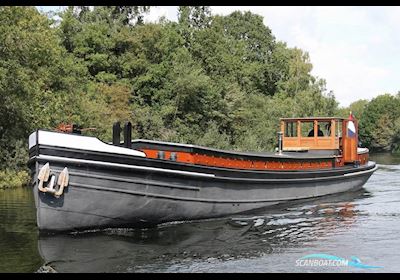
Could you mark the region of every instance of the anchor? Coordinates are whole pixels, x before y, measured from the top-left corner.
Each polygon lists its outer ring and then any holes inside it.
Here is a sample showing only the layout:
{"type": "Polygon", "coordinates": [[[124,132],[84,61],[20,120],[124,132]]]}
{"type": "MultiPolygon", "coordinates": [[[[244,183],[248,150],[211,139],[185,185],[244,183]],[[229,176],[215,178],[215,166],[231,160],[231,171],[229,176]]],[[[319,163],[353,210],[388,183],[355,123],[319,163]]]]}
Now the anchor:
{"type": "Polygon", "coordinates": [[[57,184],[59,187],[57,191],[54,187],[56,179],[56,174],[51,171],[49,163],[46,163],[40,170],[38,176],[39,181],[38,188],[41,192],[54,194],[53,195],[57,198],[58,198],[63,194],[64,188],[68,185],[69,179],[69,175],[67,167],[66,166],[60,174],[59,173],[57,184]],[[43,184],[49,180],[50,177],[50,182],[47,187],[43,187],[43,184]]]}
{"type": "Polygon", "coordinates": [[[63,194],[64,188],[65,187],[68,185],[69,179],[69,175],[67,167],[65,167],[61,173],[59,175],[57,185],[58,183],[59,187],[58,191],[53,195],[57,198],[58,198],[63,194]]]}
{"type": "Polygon", "coordinates": [[[38,176],[39,181],[38,188],[39,190],[43,192],[47,192],[47,188],[44,188],[43,186],[44,182],[47,182],[50,176],[50,168],[49,163],[46,163],[40,170],[38,176]]]}
{"type": "Polygon", "coordinates": [[[49,185],[44,189],[48,192],[53,194],[57,191],[54,188],[54,186],[56,178],[56,174],[55,174],[51,172],[50,173],[50,181],[49,185]]]}

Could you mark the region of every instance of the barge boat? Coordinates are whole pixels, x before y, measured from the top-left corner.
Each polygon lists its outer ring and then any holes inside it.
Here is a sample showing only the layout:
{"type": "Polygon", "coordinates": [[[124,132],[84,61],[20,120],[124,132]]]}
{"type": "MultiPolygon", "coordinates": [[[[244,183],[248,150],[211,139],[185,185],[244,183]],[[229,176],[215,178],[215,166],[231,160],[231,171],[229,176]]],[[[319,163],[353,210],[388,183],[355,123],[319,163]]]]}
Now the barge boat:
{"type": "Polygon", "coordinates": [[[349,118],[321,117],[315,118],[284,118],[280,120],[279,138],[277,152],[263,153],[230,151],[192,145],[139,139],[131,140],[131,123],[126,123],[123,130],[124,140],[120,141],[121,128],[119,124],[113,125],[113,143],[105,143],[97,138],[64,132],[37,130],[29,136],[29,160],[37,217],[37,224],[40,231],[72,231],[116,227],[147,227],[166,222],[192,220],[221,217],[272,206],[287,202],[358,190],[362,187],[377,168],[374,162],[369,161],[367,148],[358,148],[357,121],[351,114],[349,118]]]}

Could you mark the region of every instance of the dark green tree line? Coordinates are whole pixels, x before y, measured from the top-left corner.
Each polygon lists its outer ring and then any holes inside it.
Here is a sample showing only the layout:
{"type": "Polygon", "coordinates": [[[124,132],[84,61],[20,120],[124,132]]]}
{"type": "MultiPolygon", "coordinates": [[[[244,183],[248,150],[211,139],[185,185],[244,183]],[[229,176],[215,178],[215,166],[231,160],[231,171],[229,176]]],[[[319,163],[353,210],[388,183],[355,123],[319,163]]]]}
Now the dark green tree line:
{"type": "Polygon", "coordinates": [[[152,7],[126,6],[74,6],[66,9],[59,14],[60,20],[56,21],[39,12],[33,7],[0,7],[0,171],[8,168],[15,170],[24,168],[27,156],[26,149],[27,138],[32,131],[39,128],[53,129],[61,122],[72,122],[97,129],[88,133],[106,141],[111,141],[111,126],[114,121],[131,121],[134,129],[133,137],[190,143],[228,149],[265,151],[275,148],[279,117],[335,115],[338,111],[338,105],[333,94],[326,92],[324,80],[316,78],[311,74],[312,66],[308,53],[300,49],[287,47],[285,43],[277,40],[270,29],[264,25],[262,17],[248,12],[235,12],[226,16],[213,16],[207,6],[191,6],[179,8],[178,22],[161,21],[157,23],[144,23],[143,16],[152,7]]]}

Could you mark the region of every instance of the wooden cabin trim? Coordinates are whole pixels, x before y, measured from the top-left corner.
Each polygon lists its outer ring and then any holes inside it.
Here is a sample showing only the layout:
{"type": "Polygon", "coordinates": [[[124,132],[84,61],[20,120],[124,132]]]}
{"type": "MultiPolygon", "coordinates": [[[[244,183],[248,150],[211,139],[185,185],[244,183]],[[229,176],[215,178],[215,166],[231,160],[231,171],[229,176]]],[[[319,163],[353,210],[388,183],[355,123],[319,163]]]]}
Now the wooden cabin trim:
{"type": "Polygon", "coordinates": [[[301,117],[297,118],[280,118],[281,121],[312,121],[316,120],[318,121],[335,120],[346,120],[346,118],[338,117],[301,117]]]}
{"type": "Polygon", "coordinates": [[[332,156],[321,158],[289,158],[285,157],[277,158],[253,159],[243,158],[234,158],[227,156],[217,155],[219,154],[212,155],[194,152],[190,152],[168,151],[168,147],[166,145],[164,149],[160,150],[149,147],[141,149],[148,158],[171,161],[171,153],[175,154],[175,161],[185,163],[207,166],[251,170],[298,170],[323,169],[332,168],[338,166],[337,156],[332,156]],[[160,151],[162,151],[163,158],[160,158],[160,151]]]}

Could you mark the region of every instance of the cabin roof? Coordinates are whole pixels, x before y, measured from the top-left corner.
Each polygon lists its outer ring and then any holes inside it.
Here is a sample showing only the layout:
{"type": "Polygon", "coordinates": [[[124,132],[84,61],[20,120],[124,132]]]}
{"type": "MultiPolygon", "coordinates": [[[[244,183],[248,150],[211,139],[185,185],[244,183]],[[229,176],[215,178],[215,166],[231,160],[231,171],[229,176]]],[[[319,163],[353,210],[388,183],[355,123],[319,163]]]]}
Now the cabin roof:
{"type": "Polygon", "coordinates": [[[292,121],[296,120],[303,121],[326,120],[324,121],[331,120],[345,120],[348,118],[336,117],[300,117],[296,118],[295,117],[291,118],[280,118],[280,121],[292,121]]]}

